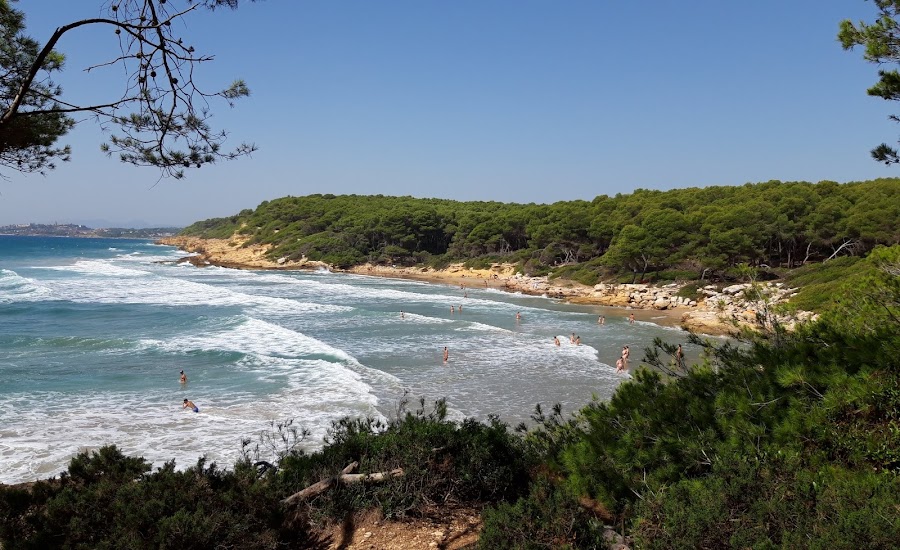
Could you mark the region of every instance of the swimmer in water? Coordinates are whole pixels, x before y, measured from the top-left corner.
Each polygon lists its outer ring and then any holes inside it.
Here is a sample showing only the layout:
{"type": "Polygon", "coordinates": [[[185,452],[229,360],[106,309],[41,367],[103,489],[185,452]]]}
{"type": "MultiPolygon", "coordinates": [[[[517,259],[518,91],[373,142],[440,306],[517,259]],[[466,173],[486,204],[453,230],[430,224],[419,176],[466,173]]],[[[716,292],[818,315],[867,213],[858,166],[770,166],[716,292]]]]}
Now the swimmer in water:
{"type": "Polygon", "coordinates": [[[187,382],[187,378],[186,375],[182,369],[180,372],[180,382],[181,384],[185,384],[187,382]]]}
{"type": "Polygon", "coordinates": [[[516,319],[517,321],[521,320],[521,313],[517,311],[516,314],[516,319]]]}
{"type": "Polygon", "coordinates": [[[192,410],[196,413],[199,413],[199,408],[191,401],[185,398],[183,401],[183,409],[188,408],[192,410]]]}
{"type": "Polygon", "coordinates": [[[633,325],[635,322],[635,317],[633,313],[632,312],[629,316],[629,323],[633,325]]]}
{"type": "Polygon", "coordinates": [[[554,343],[558,348],[561,344],[559,338],[555,336],[554,339],[554,343]]]}
{"type": "Polygon", "coordinates": [[[405,318],[405,314],[403,310],[401,310],[400,313],[401,319],[405,318]]]}
{"type": "Polygon", "coordinates": [[[581,340],[580,336],[576,336],[575,343],[575,344],[580,346],[581,344],[581,340]]]}
{"type": "Polygon", "coordinates": [[[455,307],[451,305],[450,310],[451,314],[455,313],[455,307]]]}

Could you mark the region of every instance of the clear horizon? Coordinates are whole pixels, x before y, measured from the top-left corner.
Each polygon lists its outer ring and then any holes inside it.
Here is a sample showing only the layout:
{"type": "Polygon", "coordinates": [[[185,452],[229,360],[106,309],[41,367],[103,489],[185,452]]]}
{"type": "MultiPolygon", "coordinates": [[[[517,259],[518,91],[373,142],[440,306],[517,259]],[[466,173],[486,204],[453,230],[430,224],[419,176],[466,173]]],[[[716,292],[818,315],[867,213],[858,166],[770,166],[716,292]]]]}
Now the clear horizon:
{"type": "MultiPolygon", "coordinates": [[[[843,52],[836,38],[841,19],[873,20],[875,6],[861,0],[724,3],[717,2],[613,4],[579,1],[553,5],[538,1],[481,3],[470,0],[448,4],[412,2],[281,3],[270,0],[191,17],[185,37],[216,60],[197,69],[210,87],[223,87],[236,78],[245,78],[253,94],[232,108],[213,103],[214,126],[230,131],[229,143],[256,142],[260,149],[254,156],[190,172],[185,180],[161,180],[153,169],[126,166],[101,154],[102,130],[88,120],[59,142],[73,146],[73,159],[43,177],[6,171],[0,189],[0,224],[107,222],[107,227],[184,226],[198,220],[231,215],[276,197],[317,193],[406,195],[452,199],[548,203],[651,189],[737,185],[767,181],[859,181],[900,174],[870,159],[869,150],[880,142],[895,143],[899,128],[887,119],[893,105],[865,93],[876,81],[878,67],[864,62],[860,51],[843,52]]],[[[71,100],[104,99],[122,87],[121,71],[82,71],[117,51],[114,36],[105,29],[84,28],[65,36],[57,48],[67,56],[66,69],[55,77],[71,100]]],[[[28,33],[42,43],[57,26],[100,14],[101,1],[48,1],[15,5],[26,13],[28,33]]]]}

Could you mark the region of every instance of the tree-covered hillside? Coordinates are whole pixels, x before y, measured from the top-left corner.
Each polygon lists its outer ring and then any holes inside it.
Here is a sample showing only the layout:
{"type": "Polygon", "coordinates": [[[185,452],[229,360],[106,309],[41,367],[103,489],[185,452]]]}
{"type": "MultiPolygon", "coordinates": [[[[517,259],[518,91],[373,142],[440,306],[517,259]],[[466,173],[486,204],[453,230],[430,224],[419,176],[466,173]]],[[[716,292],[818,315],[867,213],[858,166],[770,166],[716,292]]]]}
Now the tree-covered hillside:
{"type": "Polygon", "coordinates": [[[640,189],[629,195],[599,196],[593,200],[535,204],[471,202],[406,197],[313,195],[275,199],[230,217],[200,221],[183,230],[184,235],[229,238],[236,232],[246,235],[251,243],[272,243],[271,258],[320,260],[343,267],[371,261],[399,264],[428,263],[481,259],[520,262],[527,273],[542,274],[561,266],[578,266],[578,279],[591,284],[606,272],[627,272],[636,278],[667,270],[679,270],[693,277],[719,273],[739,264],[785,269],[842,255],[863,255],[877,244],[900,244],[900,178],[841,184],[827,180],[818,183],[769,181],[765,183],[662,191],[640,189]]]}

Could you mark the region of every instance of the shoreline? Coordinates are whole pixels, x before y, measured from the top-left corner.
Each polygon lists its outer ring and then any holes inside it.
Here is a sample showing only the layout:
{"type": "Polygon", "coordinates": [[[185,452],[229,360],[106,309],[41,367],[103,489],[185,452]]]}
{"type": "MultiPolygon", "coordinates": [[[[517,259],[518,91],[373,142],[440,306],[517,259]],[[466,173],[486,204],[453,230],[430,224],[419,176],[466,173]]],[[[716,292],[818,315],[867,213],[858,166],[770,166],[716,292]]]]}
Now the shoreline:
{"type": "MultiPolygon", "coordinates": [[[[679,296],[680,285],[674,283],[658,286],[643,284],[601,284],[590,286],[569,280],[525,276],[518,272],[515,264],[496,263],[487,269],[468,268],[459,262],[438,270],[428,267],[402,267],[366,264],[342,270],[320,261],[279,259],[274,261],[267,257],[271,245],[247,244],[247,238],[236,234],[230,239],[209,239],[182,236],[166,237],[153,242],[173,247],[195,255],[182,258],[178,262],[187,262],[199,267],[214,266],[238,269],[280,270],[289,271],[326,269],[331,272],[411,280],[467,288],[489,288],[515,293],[559,299],[568,303],[597,307],[600,315],[629,317],[633,313],[636,320],[685,330],[708,336],[733,336],[743,328],[755,329],[756,308],[741,296],[749,284],[732,285],[721,290],[713,290],[711,285],[703,288],[704,297],[693,300],[679,296]]],[[[776,302],[787,300],[796,289],[782,288],[781,283],[765,284],[776,302]]],[[[795,316],[778,319],[790,330],[796,322],[815,317],[811,312],[801,312],[795,316]]]]}
{"type": "MultiPolygon", "coordinates": [[[[512,274],[494,279],[486,275],[501,272],[492,270],[464,268],[461,264],[451,265],[448,269],[438,270],[417,267],[403,268],[366,264],[345,270],[333,269],[334,273],[343,273],[386,278],[418,281],[430,284],[456,287],[460,290],[471,289],[492,289],[514,294],[521,294],[561,300],[566,303],[596,308],[597,314],[612,318],[618,316],[626,318],[633,312],[636,320],[669,327],[681,327],[681,318],[686,309],[651,310],[605,305],[604,304],[570,299],[588,297],[593,287],[566,280],[560,285],[553,286],[556,295],[530,288],[525,280],[531,281],[530,277],[521,277],[517,280],[512,274]]],[[[512,264],[503,264],[502,271],[511,273],[513,268],[512,264]]]]}

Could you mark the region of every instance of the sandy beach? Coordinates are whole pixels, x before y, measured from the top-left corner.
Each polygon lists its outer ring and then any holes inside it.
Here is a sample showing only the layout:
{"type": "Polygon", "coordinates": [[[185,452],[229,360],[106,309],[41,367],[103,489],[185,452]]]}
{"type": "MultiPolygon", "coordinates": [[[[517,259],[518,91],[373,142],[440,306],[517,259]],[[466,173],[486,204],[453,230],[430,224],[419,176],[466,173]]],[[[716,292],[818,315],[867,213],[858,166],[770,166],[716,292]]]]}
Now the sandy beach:
{"type": "MultiPolygon", "coordinates": [[[[366,264],[343,270],[322,262],[307,260],[269,259],[269,245],[249,244],[246,236],[236,234],[230,239],[207,239],[181,236],[169,237],[156,241],[195,254],[181,259],[201,267],[211,265],[240,269],[287,270],[314,270],[321,269],[362,275],[414,280],[457,287],[464,292],[466,288],[490,288],[516,293],[547,297],[596,308],[596,314],[609,317],[634,315],[636,320],[667,326],[677,326],[697,333],[711,335],[734,335],[741,328],[757,329],[756,312],[760,304],[745,297],[743,292],[751,284],[741,283],[724,286],[707,285],[701,289],[702,296],[692,299],[678,295],[681,285],[674,283],[662,285],[603,283],[591,286],[568,280],[526,276],[519,272],[516,264],[496,263],[485,269],[468,268],[462,263],[453,263],[442,269],[426,267],[404,267],[366,264]]],[[[777,282],[767,282],[760,285],[770,305],[786,301],[796,291],[777,282]]],[[[797,312],[792,314],[782,314],[777,320],[790,331],[797,322],[815,318],[811,312],[797,312]]]]}
{"type": "MultiPolygon", "coordinates": [[[[609,299],[595,296],[594,288],[574,281],[559,279],[550,282],[547,277],[530,277],[518,275],[514,264],[497,263],[486,269],[474,269],[457,262],[439,270],[427,267],[402,267],[367,264],[342,270],[321,262],[305,260],[297,261],[273,261],[267,258],[268,246],[255,244],[247,245],[246,241],[236,236],[231,239],[204,239],[193,237],[176,236],[158,240],[159,244],[175,246],[184,251],[197,254],[184,259],[198,266],[211,265],[241,269],[300,270],[327,269],[331,271],[390,278],[415,280],[430,283],[457,287],[464,292],[466,288],[490,288],[510,292],[554,298],[594,307],[597,314],[611,318],[616,316],[627,317],[633,313],[636,320],[655,323],[664,326],[682,326],[683,315],[693,307],[671,307],[663,310],[611,305],[609,299]]],[[[730,328],[710,326],[702,333],[721,334],[730,328]]]]}

